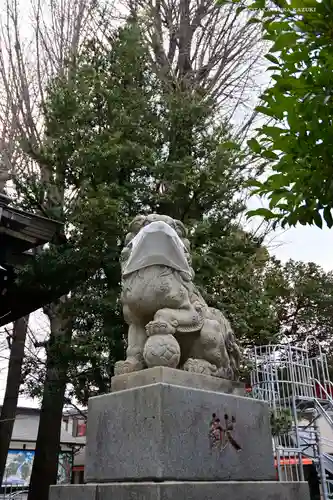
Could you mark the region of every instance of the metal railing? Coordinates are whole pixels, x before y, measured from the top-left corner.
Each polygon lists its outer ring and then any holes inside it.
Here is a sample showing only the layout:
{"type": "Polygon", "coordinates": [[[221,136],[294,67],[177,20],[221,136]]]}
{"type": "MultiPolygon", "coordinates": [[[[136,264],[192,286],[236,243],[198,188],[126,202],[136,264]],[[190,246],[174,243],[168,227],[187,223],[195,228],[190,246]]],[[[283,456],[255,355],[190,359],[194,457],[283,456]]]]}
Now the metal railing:
{"type": "Polygon", "coordinates": [[[21,496],[22,497],[26,498],[28,493],[28,490],[22,490],[24,491],[19,491],[11,494],[11,495],[8,496],[8,500],[15,500],[13,499],[21,500],[21,496]]]}
{"type": "Polygon", "coordinates": [[[10,486],[8,487],[10,488],[4,488],[3,493],[0,493],[0,500],[26,500],[28,494],[28,490],[27,489],[23,490],[17,490],[17,488],[10,486]]]}
{"type": "Polygon", "coordinates": [[[276,460],[279,480],[284,481],[304,481],[304,475],[303,458],[310,459],[316,467],[321,484],[322,496],[324,500],[333,499],[333,458],[327,451],[328,447],[332,447],[333,453],[333,441],[321,437],[318,422],[319,417],[325,420],[332,430],[333,438],[333,385],[330,380],[326,355],[322,351],[321,347],[317,344],[317,356],[310,356],[308,343],[314,339],[309,337],[302,346],[293,346],[287,342],[277,345],[260,346],[255,348],[251,359],[253,367],[251,375],[252,396],[268,403],[274,416],[278,419],[282,414],[289,420],[288,429],[274,437],[274,452],[276,460]]]}

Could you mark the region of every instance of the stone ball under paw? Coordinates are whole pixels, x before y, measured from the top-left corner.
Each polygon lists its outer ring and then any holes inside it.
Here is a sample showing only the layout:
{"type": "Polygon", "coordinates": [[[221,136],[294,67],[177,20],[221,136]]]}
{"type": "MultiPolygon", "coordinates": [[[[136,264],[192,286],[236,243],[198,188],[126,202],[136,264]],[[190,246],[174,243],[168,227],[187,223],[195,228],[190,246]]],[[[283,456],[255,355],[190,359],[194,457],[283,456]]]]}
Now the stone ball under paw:
{"type": "Polygon", "coordinates": [[[173,335],[168,334],[160,335],[157,334],[152,336],[147,339],[144,350],[143,355],[146,363],[148,367],[163,366],[174,368],[178,366],[180,359],[181,353],[179,344],[173,335]]]}

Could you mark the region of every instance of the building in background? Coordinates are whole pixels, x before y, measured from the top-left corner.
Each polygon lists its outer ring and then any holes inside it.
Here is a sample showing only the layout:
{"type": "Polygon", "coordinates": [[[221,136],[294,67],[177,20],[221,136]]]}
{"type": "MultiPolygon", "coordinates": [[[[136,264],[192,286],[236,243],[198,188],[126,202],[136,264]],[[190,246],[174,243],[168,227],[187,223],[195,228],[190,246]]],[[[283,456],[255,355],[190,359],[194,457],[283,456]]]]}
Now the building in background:
{"type": "MultiPolygon", "coordinates": [[[[40,410],[37,409],[18,407],[15,420],[10,447],[7,458],[6,467],[2,487],[12,487],[25,488],[29,486],[34,456],[36,442],[38,430],[40,410]]],[[[67,484],[72,482],[74,458],[80,451],[85,443],[85,438],[74,437],[71,432],[66,431],[64,423],[61,432],[58,474],[58,483],[63,484],[67,484]]]]}
{"type": "Polygon", "coordinates": [[[86,437],[87,415],[86,409],[80,412],[76,411],[68,411],[64,413],[63,418],[63,428],[67,433],[71,434],[72,438],[76,440],[77,443],[80,443],[80,448],[77,448],[73,458],[72,477],[72,482],[75,484],[83,484],[84,482],[85,449],[86,437]]]}

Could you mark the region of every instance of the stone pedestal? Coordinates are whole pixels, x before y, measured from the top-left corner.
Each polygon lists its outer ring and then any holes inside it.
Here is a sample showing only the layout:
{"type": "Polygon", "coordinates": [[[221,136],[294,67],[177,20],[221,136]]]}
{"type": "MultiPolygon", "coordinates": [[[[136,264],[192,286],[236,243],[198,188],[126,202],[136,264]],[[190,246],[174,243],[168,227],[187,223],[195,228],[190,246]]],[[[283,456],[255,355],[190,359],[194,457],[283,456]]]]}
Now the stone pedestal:
{"type": "Polygon", "coordinates": [[[242,385],[205,376],[164,368],[152,368],[142,372],[115,377],[112,382],[113,393],[93,398],[89,401],[85,474],[86,485],[51,487],[50,500],[210,500],[222,498],[226,500],[309,500],[309,492],[307,483],[283,483],[273,482],[276,476],[269,423],[269,411],[266,404],[240,395],[245,393],[242,385]],[[215,435],[218,441],[213,444],[210,434],[213,413],[220,420],[221,428],[215,435]]]}
{"type": "Polygon", "coordinates": [[[248,398],[210,391],[206,391],[162,383],[130,389],[93,398],[89,402],[86,455],[85,480],[90,483],[121,481],[173,480],[182,481],[255,480],[274,480],[275,476],[271,437],[269,433],[269,415],[268,408],[264,403],[248,398]],[[222,426],[225,414],[236,419],[234,438],[241,448],[238,452],[228,443],[223,451],[210,449],[209,432],[213,412],[220,417],[222,426]]]}

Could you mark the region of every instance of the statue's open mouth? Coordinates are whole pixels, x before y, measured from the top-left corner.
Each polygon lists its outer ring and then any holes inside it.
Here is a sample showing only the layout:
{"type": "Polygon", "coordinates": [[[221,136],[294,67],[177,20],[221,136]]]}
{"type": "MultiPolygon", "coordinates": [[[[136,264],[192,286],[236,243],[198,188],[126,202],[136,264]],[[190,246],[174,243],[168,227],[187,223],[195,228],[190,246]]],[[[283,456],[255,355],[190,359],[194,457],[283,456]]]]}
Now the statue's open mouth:
{"type": "Polygon", "coordinates": [[[131,254],[123,269],[123,276],[124,276],[149,266],[158,265],[166,266],[179,271],[187,273],[191,276],[191,270],[185,256],[184,245],[177,233],[170,225],[162,221],[152,222],[141,229],[131,242],[132,249],[131,254]]]}

